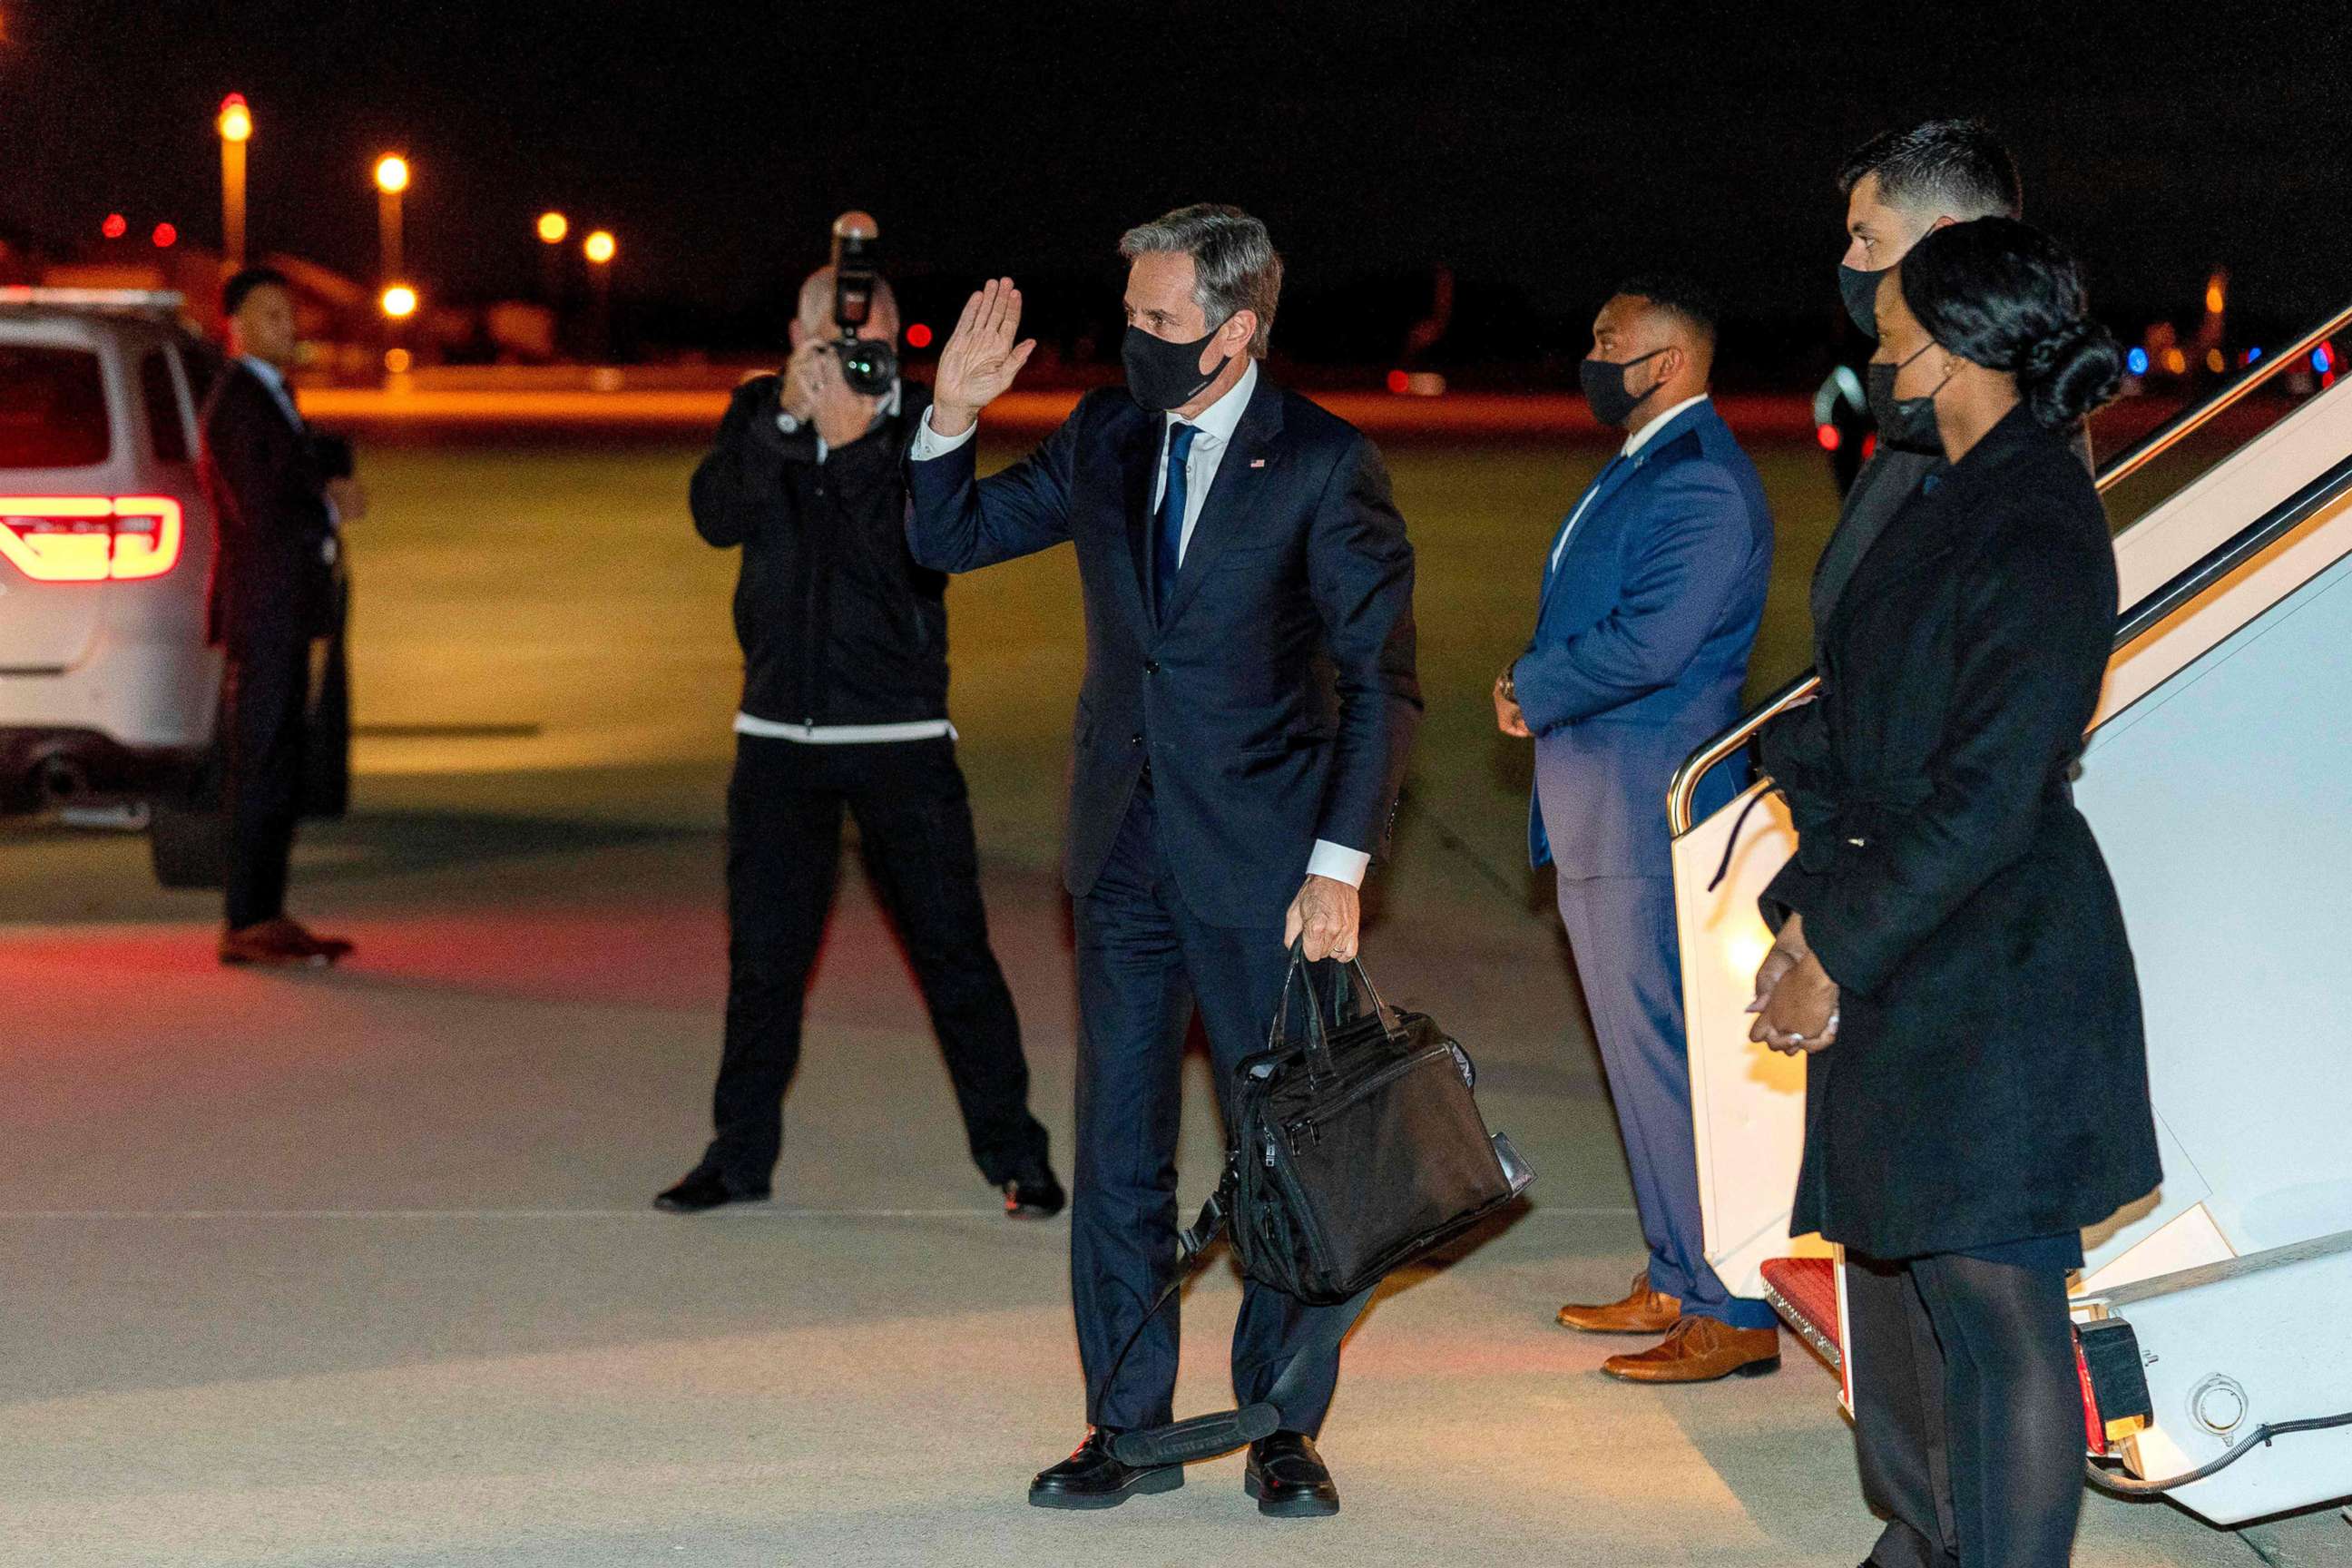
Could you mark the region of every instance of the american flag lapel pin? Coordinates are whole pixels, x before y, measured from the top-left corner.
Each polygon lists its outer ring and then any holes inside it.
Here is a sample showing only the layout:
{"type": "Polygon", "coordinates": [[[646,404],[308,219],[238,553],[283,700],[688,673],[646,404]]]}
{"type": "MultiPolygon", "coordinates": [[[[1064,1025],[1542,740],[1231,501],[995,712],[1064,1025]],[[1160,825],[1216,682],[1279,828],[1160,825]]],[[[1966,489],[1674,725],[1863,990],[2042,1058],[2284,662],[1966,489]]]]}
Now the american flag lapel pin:
{"type": "Polygon", "coordinates": [[[1255,468],[1264,468],[1266,465],[1266,460],[1262,458],[1251,460],[1249,467],[1255,468]]]}

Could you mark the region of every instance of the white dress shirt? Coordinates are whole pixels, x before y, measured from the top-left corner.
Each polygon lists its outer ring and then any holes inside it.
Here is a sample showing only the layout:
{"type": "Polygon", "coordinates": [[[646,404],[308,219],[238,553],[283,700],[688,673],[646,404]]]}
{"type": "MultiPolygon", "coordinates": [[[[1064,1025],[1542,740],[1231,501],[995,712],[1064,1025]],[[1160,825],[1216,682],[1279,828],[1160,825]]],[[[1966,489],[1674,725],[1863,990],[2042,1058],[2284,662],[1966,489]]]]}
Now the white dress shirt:
{"type": "MultiPolygon", "coordinates": [[[[1673,419],[1685,411],[1707,400],[1707,394],[1703,393],[1672,405],[1629,435],[1621,448],[1620,458],[1631,458],[1673,419]]],[[[1570,535],[1597,490],[1597,485],[1580,502],[1562,529],[1550,554],[1548,571],[1556,571],[1570,535]]]]}
{"type": "MultiPolygon", "coordinates": [[[[1181,565],[1221,463],[1259,379],[1256,363],[1253,358],[1234,384],[1189,422],[1171,411],[1163,416],[1151,502],[1155,514],[1165,492],[1169,430],[1180,423],[1190,423],[1197,429],[1186,458],[1186,501],[1177,557],[1181,565]]],[[[1370,853],[1318,838],[1310,856],[1307,873],[1360,888],[1370,860],[1370,853]]],[[[977,422],[955,437],[941,437],[932,427],[927,412],[910,448],[911,460],[925,461],[956,450],[975,437],[977,422]]]]}

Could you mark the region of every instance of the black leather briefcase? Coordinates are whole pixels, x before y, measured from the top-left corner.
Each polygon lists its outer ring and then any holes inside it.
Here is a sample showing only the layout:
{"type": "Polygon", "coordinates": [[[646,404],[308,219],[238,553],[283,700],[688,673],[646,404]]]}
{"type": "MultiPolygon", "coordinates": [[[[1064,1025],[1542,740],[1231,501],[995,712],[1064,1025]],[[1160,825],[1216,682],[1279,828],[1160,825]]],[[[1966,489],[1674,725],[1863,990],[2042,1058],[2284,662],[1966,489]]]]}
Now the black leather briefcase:
{"type": "MultiPolygon", "coordinates": [[[[1251,1278],[1313,1304],[1353,1307],[1327,1315],[1265,1398],[1247,1406],[1118,1435],[1112,1450],[1125,1463],[1140,1466],[1184,1462],[1227,1450],[1277,1430],[1299,1378],[1343,1337],[1381,1279],[1507,1205],[1533,1177],[1503,1135],[1488,1133],[1474,1099],[1475,1070],[1463,1047],[1426,1015],[1384,1006],[1360,962],[1351,966],[1364,1005],[1349,1020],[1327,1022],[1316,984],[1298,984],[1307,963],[1295,946],[1267,1048],[1241,1060],[1228,1091],[1229,1152],[1222,1185],[1181,1239],[1184,1261],[1192,1265],[1227,1227],[1241,1264],[1251,1278]],[[1303,1001],[1304,1031],[1290,1028],[1295,994],[1303,1001]]],[[[1187,1268],[1163,1290],[1152,1312],[1174,1295],[1187,1268]]],[[[1103,1380],[1107,1384],[1135,1339],[1132,1333],[1103,1380]]]]}
{"type": "Polygon", "coordinates": [[[1291,999],[1306,961],[1296,950],[1268,1048],[1240,1062],[1228,1093],[1233,1141],[1219,1200],[1244,1268],[1250,1276],[1312,1304],[1341,1303],[1506,1205],[1530,1179],[1507,1141],[1487,1131],[1473,1096],[1475,1071],[1464,1048],[1426,1015],[1385,1007],[1359,961],[1352,968],[1367,1006],[1348,1021],[1328,1023],[1313,985],[1305,986],[1305,1031],[1290,1033],[1291,999]]]}

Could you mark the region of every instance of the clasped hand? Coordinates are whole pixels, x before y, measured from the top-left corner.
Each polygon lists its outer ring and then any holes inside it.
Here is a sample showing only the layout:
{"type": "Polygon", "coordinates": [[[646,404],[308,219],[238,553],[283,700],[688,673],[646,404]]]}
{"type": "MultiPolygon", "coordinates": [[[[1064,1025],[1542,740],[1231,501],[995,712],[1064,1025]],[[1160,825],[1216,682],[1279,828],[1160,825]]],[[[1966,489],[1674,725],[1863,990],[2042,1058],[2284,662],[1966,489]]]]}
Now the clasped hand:
{"type": "Polygon", "coordinates": [[[1285,948],[1303,943],[1304,956],[1311,962],[1329,958],[1349,963],[1358,955],[1360,927],[1360,896],[1358,889],[1338,879],[1309,874],[1286,915],[1285,948]]]}
{"type": "Polygon", "coordinates": [[[1835,1042],[1840,1018],[1840,991],[1805,942],[1801,916],[1792,916],[1757,972],[1755,996],[1747,1010],[1758,1016],[1748,1037],[1785,1054],[1819,1052],[1835,1042]]]}

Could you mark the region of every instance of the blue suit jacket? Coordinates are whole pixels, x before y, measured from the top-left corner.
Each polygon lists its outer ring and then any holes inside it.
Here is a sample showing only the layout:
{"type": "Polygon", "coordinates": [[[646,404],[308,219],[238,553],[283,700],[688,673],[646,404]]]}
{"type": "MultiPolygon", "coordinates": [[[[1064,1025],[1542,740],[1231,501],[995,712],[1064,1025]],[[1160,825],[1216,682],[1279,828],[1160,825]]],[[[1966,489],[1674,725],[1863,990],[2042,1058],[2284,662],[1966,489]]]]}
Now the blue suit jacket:
{"type": "MultiPolygon", "coordinates": [[[[1633,456],[1600,477],[1556,569],[1549,569],[1551,537],[1535,637],[1514,668],[1518,700],[1536,741],[1536,794],[1529,816],[1531,864],[1556,863],[1562,877],[1665,876],[1671,871],[1664,799],[1674,771],[1693,750],[1734,721],[1768,584],[1772,540],[1769,513],[1756,470],[1710,402],[1677,414],[1633,456]]],[[[1702,794],[1701,809],[1714,809],[1738,789],[1737,769],[1717,769],[1702,794]]]]}
{"type": "Polygon", "coordinates": [[[1163,618],[1156,616],[1150,510],[1164,423],[1118,388],[1092,392],[1028,458],[976,482],[973,443],[908,467],[910,545],[922,565],[959,574],[1066,542],[1075,544],[1085,603],[1088,656],[1077,715],[1065,880],[1074,897],[1090,891],[1113,849],[1133,789],[1149,756],[1164,847],[1186,901],[1205,922],[1232,928],[1280,925],[1318,838],[1375,854],[1384,847],[1421,708],[1412,605],[1414,560],[1377,449],[1353,426],[1260,377],[1204,500],[1163,618]]]}

